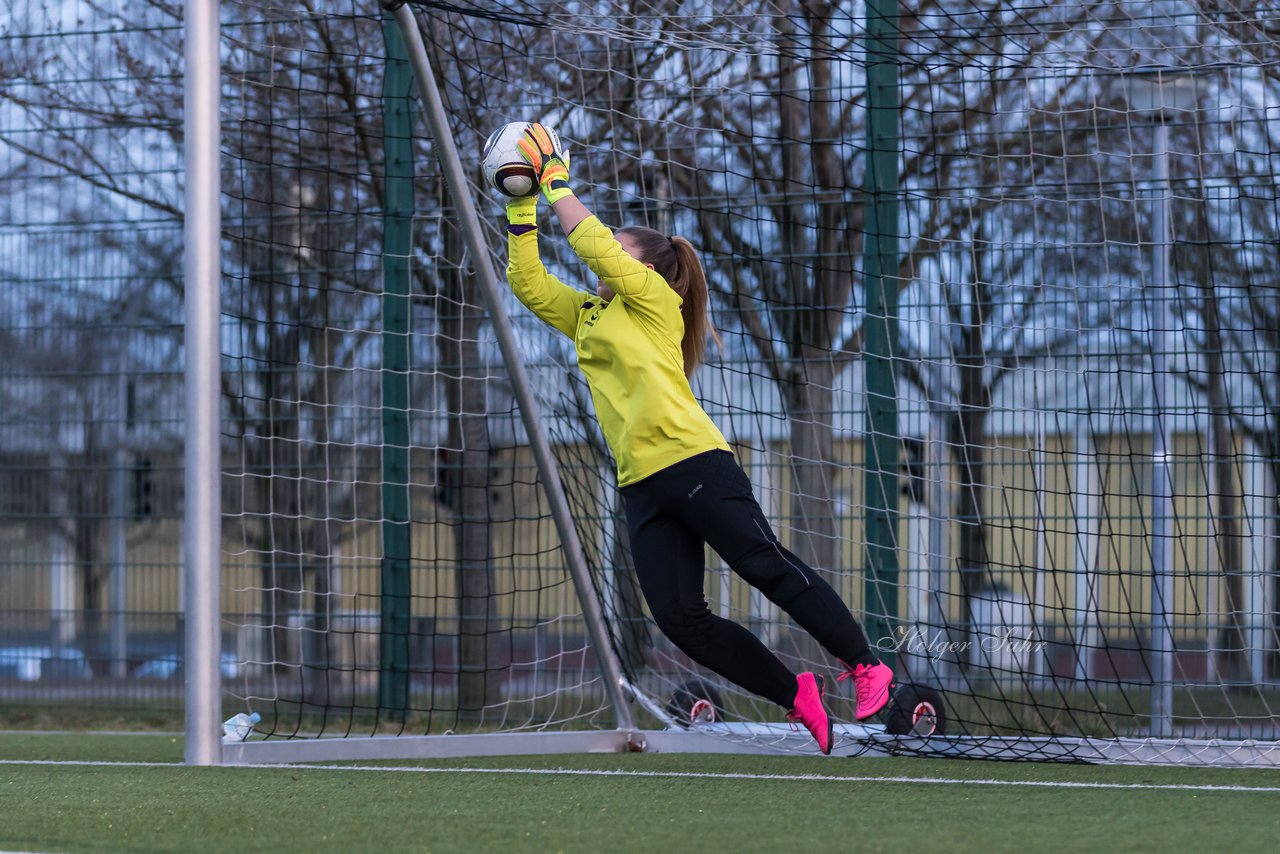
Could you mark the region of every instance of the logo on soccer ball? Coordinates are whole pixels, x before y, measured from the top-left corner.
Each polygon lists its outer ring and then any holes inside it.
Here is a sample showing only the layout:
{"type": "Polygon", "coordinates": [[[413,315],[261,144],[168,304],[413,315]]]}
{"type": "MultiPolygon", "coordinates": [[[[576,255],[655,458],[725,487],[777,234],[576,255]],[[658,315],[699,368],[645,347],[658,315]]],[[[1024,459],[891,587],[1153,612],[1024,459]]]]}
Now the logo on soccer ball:
{"type": "Polygon", "coordinates": [[[536,173],[532,166],[523,159],[517,145],[530,123],[524,122],[513,122],[504,125],[490,135],[483,148],[482,165],[485,182],[506,196],[523,197],[532,195],[539,190],[536,173]]]}

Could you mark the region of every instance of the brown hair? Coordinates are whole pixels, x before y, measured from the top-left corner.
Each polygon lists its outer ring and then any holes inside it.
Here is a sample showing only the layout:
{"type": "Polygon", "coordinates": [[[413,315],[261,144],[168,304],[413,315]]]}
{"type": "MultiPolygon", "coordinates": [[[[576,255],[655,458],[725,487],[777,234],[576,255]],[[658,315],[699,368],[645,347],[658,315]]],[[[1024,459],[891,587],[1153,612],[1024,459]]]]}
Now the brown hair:
{"type": "Polygon", "coordinates": [[[690,379],[702,361],[709,336],[719,346],[721,341],[709,318],[707,280],[696,249],[688,240],[682,237],[668,237],[653,229],[643,226],[628,226],[618,230],[617,235],[627,235],[639,254],[639,261],[652,265],[654,269],[682,299],[681,311],[685,328],[682,344],[685,374],[690,379]]]}

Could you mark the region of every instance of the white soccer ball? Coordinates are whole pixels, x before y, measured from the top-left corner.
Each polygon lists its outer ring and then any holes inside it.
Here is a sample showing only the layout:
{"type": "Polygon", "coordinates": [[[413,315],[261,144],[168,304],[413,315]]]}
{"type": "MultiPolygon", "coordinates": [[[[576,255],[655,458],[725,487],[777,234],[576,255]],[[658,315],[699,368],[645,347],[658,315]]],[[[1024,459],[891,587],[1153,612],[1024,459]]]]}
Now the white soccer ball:
{"type": "Polygon", "coordinates": [[[529,122],[512,122],[504,125],[491,134],[485,144],[482,156],[482,168],[485,182],[506,196],[522,197],[534,195],[539,188],[535,171],[521,156],[517,144],[529,126],[529,122]]]}

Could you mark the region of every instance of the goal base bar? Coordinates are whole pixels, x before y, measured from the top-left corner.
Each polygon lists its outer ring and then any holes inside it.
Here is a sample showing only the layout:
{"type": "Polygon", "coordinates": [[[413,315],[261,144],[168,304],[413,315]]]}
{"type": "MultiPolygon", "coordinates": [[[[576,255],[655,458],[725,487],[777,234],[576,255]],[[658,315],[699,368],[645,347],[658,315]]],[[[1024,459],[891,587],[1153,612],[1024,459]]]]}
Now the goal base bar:
{"type": "Polygon", "coordinates": [[[223,764],[262,764],[367,760],[402,760],[490,756],[583,753],[616,753],[642,749],[644,734],[632,731],[605,730],[597,731],[499,733],[422,736],[384,736],[345,738],[297,738],[242,742],[223,745],[223,764]]]}
{"type": "MultiPolygon", "coordinates": [[[[793,730],[786,724],[752,723],[714,723],[662,730],[628,731],[619,730],[338,738],[271,739],[222,745],[223,765],[284,764],[306,762],[327,762],[632,752],[776,755],[817,755],[809,733],[793,730]]],[[[1062,762],[1089,764],[1280,767],[1280,743],[1250,741],[996,737],[980,736],[934,736],[927,738],[886,734],[882,725],[836,725],[832,756],[888,757],[893,756],[1062,762]]]]}
{"type": "MultiPolygon", "coordinates": [[[[1016,760],[1101,764],[1254,767],[1280,768],[1280,741],[1200,739],[1098,738],[991,736],[916,736],[887,734],[883,725],[834,725],[833,756],[904,756],[998,760],[1016,760]]],[[[795,731],[787,724],[765,723],[712,723],[695,725],[690,729],[647,734],[647,749],[692,752],[735,752],[801,755],[815,751],[811,737],[804,730],[795,731]]]]}
{"type": "MultiPolygon", "coordinates": [[[[812,739],[805,730],[793,731],[788,724],[698,724],[689,729],[572,731],[336,738],[286,738],[223,744],[222,763],[229,765],[282,764],[301,762],[400,760],[516,755],[591,753],[664,752],[775,755],[812,753],[812,739]]],[[[838,738],[859,747],[849,755],[892,755],[890,750],[868,743],[868,739],[883,733],[883,727],[850,725],[834,727],[838,738]]]]}

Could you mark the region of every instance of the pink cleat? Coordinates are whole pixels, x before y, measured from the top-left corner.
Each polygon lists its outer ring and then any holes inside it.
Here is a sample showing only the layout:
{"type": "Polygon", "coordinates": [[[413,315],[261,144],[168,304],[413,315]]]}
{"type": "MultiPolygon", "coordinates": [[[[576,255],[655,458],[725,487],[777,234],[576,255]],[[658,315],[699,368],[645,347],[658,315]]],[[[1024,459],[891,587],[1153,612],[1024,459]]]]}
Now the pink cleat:
{"type": "Polygon", "coordinates": [[[873,665],[858,665],[837,677],[837,682],[849,678],[853,679],[857,703],[855,717],[857,721],[864,721],[877,713],[888,703],[893,679],[893,671],[886,665],[879,662],[873,665]]]}
{"type": "Polygon", "coordinates": [[[815,739],[821,752],[829,755],[833,745],[832,722],[823,704],[824,679],[809,671],[797,675],[797,691],[793,708],[788,715],[789,720],[803,724],[815,739]]]}

